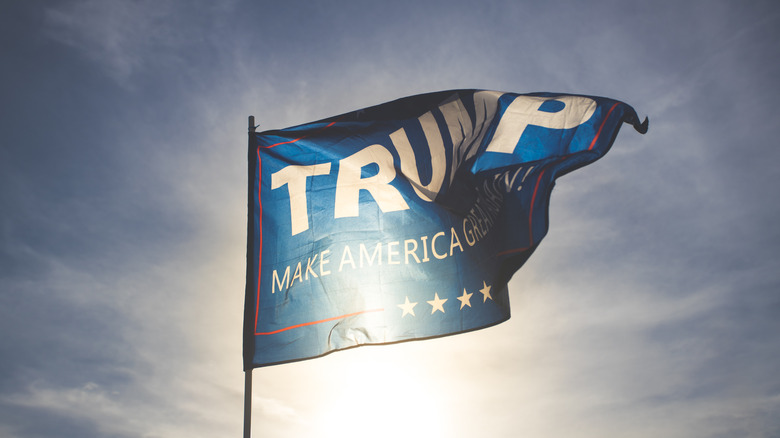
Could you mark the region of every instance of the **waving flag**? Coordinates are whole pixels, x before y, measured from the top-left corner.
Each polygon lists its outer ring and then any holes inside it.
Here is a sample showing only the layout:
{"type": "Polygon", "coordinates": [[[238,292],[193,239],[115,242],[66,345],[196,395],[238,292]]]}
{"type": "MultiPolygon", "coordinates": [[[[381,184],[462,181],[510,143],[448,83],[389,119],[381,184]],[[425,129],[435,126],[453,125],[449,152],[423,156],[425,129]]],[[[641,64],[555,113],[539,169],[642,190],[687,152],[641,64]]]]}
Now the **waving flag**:
{"type": "Polygon", "coordinates": [[[549,195],[557,177],[596,160],[609,150],[623,122],[631,123],[639,132],[646,133],[647,121],[640,123],[634,110],[626,104],[606,98],[545,93],[521,94],[474,90],[456,90],[414,96],[300,126],[249,134],[249,204],[244,346],[244,369],[318,357],[330,352],[366,344],[383,344],[455,334],[492,326],[510,318],[507,283],[516,270],[523,265],[547,232],[549,195]]]}

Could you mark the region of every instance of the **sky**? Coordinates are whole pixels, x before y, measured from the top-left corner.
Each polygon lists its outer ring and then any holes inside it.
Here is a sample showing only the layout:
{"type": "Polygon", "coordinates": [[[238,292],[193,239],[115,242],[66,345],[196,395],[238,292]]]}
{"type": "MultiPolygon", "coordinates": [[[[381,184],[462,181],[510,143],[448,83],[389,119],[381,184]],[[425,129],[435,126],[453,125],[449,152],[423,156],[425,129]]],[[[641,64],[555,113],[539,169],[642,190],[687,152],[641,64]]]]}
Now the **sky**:
{"type": "Polygon", "coordinates": [[[460,88],[597,95],[622,100],[650,119],[649,133],[641,135],[624,125],[611,151],[600,161],[559,179],[551,198],[549,235],[510,282],[511,320],[492,328],[434,340],[348,350],[323,358],[254,370],[253,436],[262,437],[679,437],[780,437],[780,232],[778,112],[780,97],[780,5],[772,1],[461,1],[367,1],[34,0],[0,2],[0,422],[0,436],[10,438],[69,437],[239,437],[243,427],[242,327],[246,240],[246,117],[253,114],[262,129],[284,128],[414,94],[460,88]]]}

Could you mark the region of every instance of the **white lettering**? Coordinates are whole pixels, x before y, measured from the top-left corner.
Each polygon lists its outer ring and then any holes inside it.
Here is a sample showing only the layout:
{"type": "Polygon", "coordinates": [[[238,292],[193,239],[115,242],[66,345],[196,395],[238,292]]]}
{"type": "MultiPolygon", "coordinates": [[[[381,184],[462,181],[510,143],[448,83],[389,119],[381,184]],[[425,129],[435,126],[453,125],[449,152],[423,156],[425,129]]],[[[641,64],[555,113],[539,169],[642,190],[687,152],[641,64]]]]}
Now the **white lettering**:
{"type": "Polygon", "coordinates": [[[369,257],[367,248],[362,242],[360,245],[360,265],[361,269],[364,265],[363,263],[364,257],[367,262],[368,266],[373,266],[374,260],[377,259],[378,261],[378,265],[382,265],[381,246],[381,242],[376,244],[373,254],[369,257]]]}
{"type": "Polygon", "coordinates": [[[389,184],[396,176],[392,155],[383,145],[375,144],[363,149],[346,158],[340,160],[335,197],[335,218],[352,217],[357,217],[359,213],[359,198],[360,190],[367,190],[383,212],[395,211],[409,209],[409,207],[398,190],[389,184]],[[378,174],[362,179],[362,168],[375,163],[378,167],[378,174]]]}
{"type": "Polygon", "coordinates": [[[310,272],[313,277],[318,278],[317,274],[313,271],[312,266],[313,263],[316,263],[317,257],[318,259],[319,254],[315,254],[313,258],[309,257],[307,260],[307,265],[305,273],[305,277],[308,281],[310,272]]]}
{"type": "Polygon", "coordinates": [[[423,130],[428,145],[432,173],[430,182],[426,185],[422,185],[414,151],[403,127],[390,134],[390,138],[399,155],[401,163],[401,170],[421,199],[429,202],[434,199],[440,190],[444,180],[446,171],[446,155],[442,137],[436,121],[433,114],[429,111],[419,117],[418,120],[423,130]]]}
{"type": "Polygon", "coordinates": [[[439,259],[443,259],[447,257],[447,253],[446,252],[443,254],[439,254],[436,250],[436,239],[441,236],[445,235],[446,234],[442,231],[434,235],[431,241],[431,251],[436,258],[439,259]]]}
{"type": "Polygon", "coordinates": [[[464,251],[456,232],[453,226],[451,229],[451,240],[450,251],[449,255],[452,256],[454,252],[454,247],[458,247],[462,253],[464,251]]]}
{"type": "Polygon", "coordinates": [[[495,116],[498,107],[497,102],[503,93],[492,91],[477,91],[473,96],[476,119],[473,123],[459,98],[444,104],[439,107],[445,119],[453,144],[453,149],[451,165],[450,183],[455,178],[459,165],[475,155],[482,140],[487,131],[486,128],[495,116]]]}
{"type": "Polygon", "coordinates": [[[284,275],[280,282],[278,275],[277,270],[274,270],[273,273],[272,294],[275,293],[276,288],[278,285],[279,290],[287,289],[289,285],[289,280],[290,268],[288,265],[285,270],[284,275]]]}
{"type": "Polygon", "coordinates": [[[290,281],[290,284],[294,283],[295,279],[298,278],[299,282],[303,282],[302,273],[302,267],[301,262],[298,262],[296,269],[294,274],[290,281]]]}
{"type": "Polygon", "coordinates": [[[353,257],[350,250],[349,246],[345,246],[344,249],[339,267],[339,272],[341,272],[345,264],[348,263],[352,266],[353,270],[356,267],[354,261],[353,257]]]}
{"type": "Polygon", "coordinates": [[[395,260],[394,261],[393,256],[398,256],[399,254],[398,250],[396,248],[394,251],[393,247],[397,247],[400,243],[397,241],[392,241],[394,242],[389,242],[387,245],[388,251],[388,255],[387,259],[389,264],[393,265],[394,264],[400,264],[400,260],[395,260]]]}
{"type": "Polygon", "coordinates": [[[314,165],[304,166],[293,165],[285,167],[271,175],[271,190],[287,185],[290,203],[291,215],[291,234],[295,235],[309,228],[306,189],[307,178],[311,176],[325,175],[330,172],[331,163],[323,163],[314,165]]]}
{"type": "Polygon", "coordinates": [[[323,276],[328,275],[331,273],[329,270],[325,270],[325,265],[329,264],[330,259],[329,261],[328,257],[330,253],[330,250],[324,250],[320,255],[320,275],[323,276]]]}
{"type": "Polygon", "coordinates": [[[409,258],[410,254],[418,264],[420,261],[416,254],[416,252],[418,245],[416,239],[408,239],[404,241],[405,253],[405,263],[409,265],[409,258]],[[410,250],[410,243],[412,247],[410,250]]]}
{"type": "Polygon", "coordinates": [[[485,151],[512,154],[525,130],[529,125],[555,129],[571,129],[590,119],[595,111],[597,106],[595,101],[586,97],[572,96],[544,97],[534,96],[518,96],[508,106],[499,122],[492,140],[485,151]],[[539,111],[543,103],[552,100],[564,103],[564,108],[556,112],[539,111]]]}
{"type": "Polygon", "coordinates": [[[468,245],[473,247],[477,240],[474,236],[473,224],[470,228],[467,229],[467,225],[471,224],[468,218],[464,218],[463,221],[463,231],[468,245]]]}

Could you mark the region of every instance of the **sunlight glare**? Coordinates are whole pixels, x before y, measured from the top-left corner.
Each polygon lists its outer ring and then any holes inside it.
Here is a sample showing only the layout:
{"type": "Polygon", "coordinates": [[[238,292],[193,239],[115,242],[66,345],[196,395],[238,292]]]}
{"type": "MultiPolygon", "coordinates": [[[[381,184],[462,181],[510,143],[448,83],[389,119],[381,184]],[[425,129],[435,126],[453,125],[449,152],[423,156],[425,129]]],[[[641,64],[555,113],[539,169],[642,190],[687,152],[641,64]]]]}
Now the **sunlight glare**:
{"type": "Polygon", "coordinates": [[[358,437],[437,436],[451,436],[445,413],[447,401],[437,383],[439,379],[433,382],[412,365],[416,362],[393,359],[393,355],[375,350],[365,349],[355,356],[355,360],[347,362],[344,367],[344,381],[332,398],[323,402],[323,409],[317,423],[324,437],[358,437]]]}

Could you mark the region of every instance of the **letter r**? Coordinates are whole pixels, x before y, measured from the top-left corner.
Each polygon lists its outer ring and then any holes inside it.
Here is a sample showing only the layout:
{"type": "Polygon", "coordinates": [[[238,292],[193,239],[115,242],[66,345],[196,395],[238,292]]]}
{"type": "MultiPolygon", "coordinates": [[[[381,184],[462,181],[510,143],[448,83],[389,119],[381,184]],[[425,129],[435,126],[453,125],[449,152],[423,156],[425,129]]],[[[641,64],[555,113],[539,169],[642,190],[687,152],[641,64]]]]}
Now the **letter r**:
{"type": "Polygon", "coordinates": [[[335,196],[334,218],[355,217],[359,216],[359,196],[361,190],[366,190],[373,198],[376,203],[383,212],[398,211],[410,208],[399,191],[389,183],[396,177],[392,154],[383,146],[379,144],[373,144],[341,160],[340,159],[335,196]],[[375,163],[378,167],[378,173],[373,176],[362,178],[362,168],[375,163]]]}

